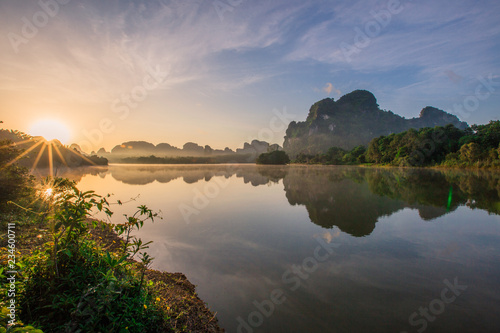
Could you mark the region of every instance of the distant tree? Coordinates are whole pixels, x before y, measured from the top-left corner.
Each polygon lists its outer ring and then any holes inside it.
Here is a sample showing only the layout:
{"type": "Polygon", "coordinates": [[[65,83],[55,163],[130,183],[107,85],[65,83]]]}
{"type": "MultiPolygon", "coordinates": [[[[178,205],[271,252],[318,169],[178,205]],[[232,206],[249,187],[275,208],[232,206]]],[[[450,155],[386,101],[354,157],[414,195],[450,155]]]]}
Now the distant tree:
{"type": "Polygon", "coordinates": [[[256,161],[257,164],[263,164],[280,165],[284,165],[290,163],[290,159],[288,155],[283,151],[279,151],[277,150],[267,153],[263,153],[259,155],[256,161]]]}

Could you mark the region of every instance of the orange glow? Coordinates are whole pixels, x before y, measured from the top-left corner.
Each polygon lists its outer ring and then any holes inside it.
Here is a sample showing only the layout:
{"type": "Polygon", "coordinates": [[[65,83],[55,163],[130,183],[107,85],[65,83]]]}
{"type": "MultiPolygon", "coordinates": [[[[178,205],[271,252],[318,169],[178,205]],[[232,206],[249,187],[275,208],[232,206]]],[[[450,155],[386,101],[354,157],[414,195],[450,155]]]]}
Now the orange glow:
{"type": "Polygon", "coordinates": [[[59,140],[62,144],[67,144],[71,138],[71,134],[67,126],[61,122],[57,120],[45,119],[46,120],[41,120],[33,124],[30,129],[29,134],[33,136],[40,136],[44,137],[47,141],[51,141],[55,139],[59,140]]]}

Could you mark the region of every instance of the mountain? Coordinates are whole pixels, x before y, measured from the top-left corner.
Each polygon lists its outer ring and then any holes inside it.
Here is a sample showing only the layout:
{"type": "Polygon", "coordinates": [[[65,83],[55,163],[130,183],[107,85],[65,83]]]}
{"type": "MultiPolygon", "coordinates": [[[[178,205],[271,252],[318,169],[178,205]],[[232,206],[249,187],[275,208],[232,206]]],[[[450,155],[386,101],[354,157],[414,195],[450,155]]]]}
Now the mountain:
{"type": "Polygon", "coordinates": [[[349,150],[359,145],[368,145],[373,138],[394,133],[399,133],[412,128],[417,129],[427,127],[444,126],[452,123],[456,128],[464,129],[468,127],[467,123],[461,121],[455,116],[433,107],[428,106],[422,109],[418,118],[407,119],[390,111],[381,110],[374,95],[370,92],[365,90],[357,90],[343,96],[337,101],[332,98],[327,98],[317,102],[311,106],[306,120],[302,122],[292,121],[287,128],[283,148],[289,155],[294,156],[300,153],[313,154],[324,153],[331,147],[338,147],[349,150]]]}
{"type": "Polygon", "coordinates": [[[98,150],[97,155],[108,158],[111,162],[119,162],[126,158],[149,157],[153,155],[160,158],[169,157],[190,157],[239,156],[248,155],[248,162],[254,162],[258,155],[265,152],[282,149],[279,145],[257,140],[252,140],[251,143],[245,142],[243,148],[239,148],[234,151],[227,147],[223,150],[219,149],[214,149],[208,145],[202,146],[192,142],[185,143],[182,148],[175,147],[167,143],[161,143],[157,145],[144,141],[131,141],[125,142],[112,148],[111,152],[107,152],[103,147],[98,150]]]}
{"type": "Polygon", "coordinates": [[[18,158],[13,159],[17,164],[31,168],[46,168],[50,167],[55,168],[69,167],[71,168],[83,166],[98,165],[108,165],[107,159],[83,153],[78,145],[74,144],[68,147],[62,144],[57,140],[48,141],[44,138],[40,136],[34,137],[19,131],[0,129],[0,141],[3,141],[0,145],[4,145],[12,147],[18,151],[18,158]]]}

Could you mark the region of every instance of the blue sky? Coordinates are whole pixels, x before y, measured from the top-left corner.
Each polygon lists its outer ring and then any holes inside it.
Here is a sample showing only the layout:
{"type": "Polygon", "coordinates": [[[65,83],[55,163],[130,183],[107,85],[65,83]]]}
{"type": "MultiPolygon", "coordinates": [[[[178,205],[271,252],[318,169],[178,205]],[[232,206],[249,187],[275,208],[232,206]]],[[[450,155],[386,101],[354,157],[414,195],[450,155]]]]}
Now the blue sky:
{"type": "Polygon", "coordinates": [[[356,89],[366,89],[374,93],[381,107],[409,118],[418,116],[421,109],[429,105],[451,112],[471,124],[498,119],[500,100],[500,3],[496,1],[432,1],[428,0],[329,1],[152,0],[148,1],[116,0],[103,1],[51,0],[30,1],[0,0],[0,107],[5,127],[29,131],[34,123],[50,118],[63,122],[72,132],[72,141],[93,149],[104,147],[109,149],[125,140],[145,140],[155,143],[166,142],[179,146],[188,141],[217,148],[235,148],[252,139],[265,139],[282,144],[285,126],[275,121],[278,113],[286,120],[304,120],[311,104],[326,97],[337,98],[356,89]]]}

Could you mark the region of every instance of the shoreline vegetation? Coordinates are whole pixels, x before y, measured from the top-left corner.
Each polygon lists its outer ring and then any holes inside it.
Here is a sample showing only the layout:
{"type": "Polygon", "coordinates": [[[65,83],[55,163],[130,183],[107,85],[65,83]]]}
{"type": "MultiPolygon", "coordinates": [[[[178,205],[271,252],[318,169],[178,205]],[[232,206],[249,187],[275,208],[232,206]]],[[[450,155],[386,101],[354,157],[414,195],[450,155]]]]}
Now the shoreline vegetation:
{"type": "Polygon", "coordinates": [[[304,164],[344,165],[377,166],[451,168],[483,168],[500,169],[500,121],[491,121],[485,125],[473,125],[469,128],[462,130],[450,125],[442,127],[438,126],[433,128],[423,128],[419,130],[411,129],[407,131],[387,136],[383,136],[373,139],[368,146],[358,146],[349,151],[336,147],[331,147],[325,154],[310,154],[304,153],[298,154],[291,163],[304,164]]]}
{"type": "Polygon", "coordinates": [[[0,300],[0,332],[116,332],[225,332],[219,326],[216,316],[196,294],[195,288],[182,273],[169,273],[151,269],[152,259],[147,252],[149,242],[144,242],[133,235],[134,230],[140,229],[144,223],[151,223],[160,217],[145,206],[138,206],[132,215],[128,215],[117,224],[95,220],[91,217],[99,211],[108,217],[112,216],[111,205],[123,202],[110,203],[110,195],[100,196],[91,191],[82,192],[69,179],[49,177],[40,182],[35,180],[26,167],[10,162],[18,156],[18,151],[9,145],[3,145],[0,151],[0,186],[1,190],[0,203],[1,233],[0,250],[0,277],[3,281],[0,290],[3,296],[0,300]]]}

